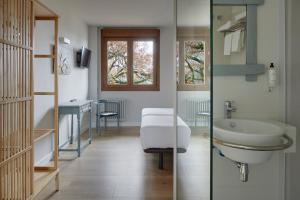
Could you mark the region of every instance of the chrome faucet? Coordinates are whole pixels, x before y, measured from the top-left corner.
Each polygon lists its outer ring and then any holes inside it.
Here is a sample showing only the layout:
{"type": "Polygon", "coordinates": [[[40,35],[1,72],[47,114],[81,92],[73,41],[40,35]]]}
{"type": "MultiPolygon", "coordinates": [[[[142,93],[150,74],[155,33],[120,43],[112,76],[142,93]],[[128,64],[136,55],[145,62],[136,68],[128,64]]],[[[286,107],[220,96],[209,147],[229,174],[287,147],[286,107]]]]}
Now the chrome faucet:
{"type": "Polygon", "coordinates": [[[225,101],[224,104],[224,116],[226,119],[230,119],[232,116],[232,112],[235,112],[236,111],[236,107],[234,106],[233,105],[233,101],[225,101]]]}

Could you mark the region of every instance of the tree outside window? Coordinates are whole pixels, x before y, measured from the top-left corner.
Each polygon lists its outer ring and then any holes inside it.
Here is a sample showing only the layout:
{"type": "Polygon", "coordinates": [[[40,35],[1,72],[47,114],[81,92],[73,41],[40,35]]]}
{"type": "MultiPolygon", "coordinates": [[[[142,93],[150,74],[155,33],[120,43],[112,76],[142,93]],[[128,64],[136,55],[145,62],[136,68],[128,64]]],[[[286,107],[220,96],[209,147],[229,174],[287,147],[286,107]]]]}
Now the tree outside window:
{"type": "Polygon", "coordinates": [[[201,91],[209,89],[209,75],[208,71],[209,67],[209,33],[208,29],[200,28],[178,28],[177,37],[176,49],[177,81],[177,86],[179,91],[192,91],[197,90],[201,91]]]}
{"type": "Polygon", "coordinates": [[[142,90],[140,91],[149,90],[159,90],[159,30],[155,29],[102,29],[102,65],[101,70],[102,86],[102,90],[142,90]]]}

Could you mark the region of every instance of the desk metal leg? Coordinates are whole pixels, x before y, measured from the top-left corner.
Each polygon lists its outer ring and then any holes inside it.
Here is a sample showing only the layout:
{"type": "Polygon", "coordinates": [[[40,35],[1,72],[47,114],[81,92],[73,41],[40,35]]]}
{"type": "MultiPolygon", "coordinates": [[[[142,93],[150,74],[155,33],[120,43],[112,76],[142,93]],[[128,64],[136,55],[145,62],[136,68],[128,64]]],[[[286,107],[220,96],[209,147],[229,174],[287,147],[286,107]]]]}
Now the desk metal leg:
{"type": "Polygon", "coordinates": [[[91,144],[92,138],[91,125],[92,127],[92,111],[90,108],[89,113],[89,144],[91,144]]]}
{"type": "Polygon", "coordinates": [[[99,134],[99,115],[98,117],[99,111],[99,107],[98,109],[99,105],[97,105],[96,116],[96,126],[97,134],[99,134]]]}
{"type": "Polygon", "coordinates": [[[99,133],[99,123],[98,114],[96,114],[96,131],[98,135],[99,133]]]}
{"type": "Polygon", "coordinates": [[[77,134],[78,142],[77,147],[78,157],[80,157],[81,150],[80,147],[81,147],[80,140],[81,140],[80,135],[80,114],[77,114],[77,118],[78,128],[78,136],[77,134]]]}
{"type": "Polygon", "coordinates": [[[73,113],[71,116],[71,131],[70,144],[73,144],[73,113]]]}
{"type": "Polygon", "coordinates": [[[119,129],[120,123],[120,118],[118,113],[117,122],[117,126],[119,129]]]}

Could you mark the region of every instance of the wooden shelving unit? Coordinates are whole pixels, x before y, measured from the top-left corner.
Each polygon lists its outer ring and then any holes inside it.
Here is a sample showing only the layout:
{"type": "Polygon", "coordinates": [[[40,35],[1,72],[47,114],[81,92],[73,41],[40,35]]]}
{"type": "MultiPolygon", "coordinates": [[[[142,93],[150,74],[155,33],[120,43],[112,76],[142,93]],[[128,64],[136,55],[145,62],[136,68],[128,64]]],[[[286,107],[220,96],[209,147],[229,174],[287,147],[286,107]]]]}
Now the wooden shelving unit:
{"type": "Polygon", "coordinates": [[[34,129],[33,132],[33,137],[34,143],[54,133],[54,129],[34,129]]]}
{"type": "Polygon", "coordinates": [[[0,199],[6,200],[9,199],[34,199],[39,192],[52,180],[56,179],[56,188],[58,191],[59,180],[58,158],[58,111],[57,58],[58,36],[58,16],[44,5],[36,0],[0,0],[0,81],[0,184],[0,199]],[[55,25],[55,38],[54,51],[50,53],[52,56],[36,55],[41,59],[45,57],[49,57],[53,60],[54,66],[54,91],[46,92],[34,93],[33,88],[33,61],[34,55],[33,42],[34,34],[33,36],[34,25],[36,20],[53,20],[55,25]],[[52,95],[54,99],[54,128],[51,130],[34,130],[33,125],[33,115],[34,95],[52,95]],[[34,142],[35,142],[45,137],[50,134],[53,134],[54,142],[54,153],[52,166],[38,167],[34,168],[34,142]]]}
{"type": "Polygon", "coordinates": [[[33,189],[32,200],[55,178],[56,190],[59,190],[59,179],[58,156],[58,77],[57,64],[58,58],[57,54],[58,50],[58,15],[52,11],[43,4],[37,0],[33,0],[34,4],[34,22],[39,21],[54,21],[54,39],[53,50],[51,54],[37,54],[36,55],[34,51],[33,59],[52,59],[53,63],[54,72],[54,91],[34,91],[33,94],[35,96],[52,96],[54,100],[54,129],[33,129],[33,142],[35,143],[48,136],[53,135],[54,143],[53,156],[53,160],[46,166],[34,166],[33,183],[33,189]]]}
{"type": "Polygon", "coordinates": [[[35,53],[34,58],[55,58],[55,55],[47,54],[36,54],[35,53]]]}
{"type": "Polygon", "coordinates": [[[37,196],[49,183],[50,182],[54,179],[55,179],[56,184],[56,188],[58,191],[59,187],[59,169],[57,169],[57,170],[49,172],[44,172],[34,173],[34,183],[33,194],[33,198],[37,196]]]}

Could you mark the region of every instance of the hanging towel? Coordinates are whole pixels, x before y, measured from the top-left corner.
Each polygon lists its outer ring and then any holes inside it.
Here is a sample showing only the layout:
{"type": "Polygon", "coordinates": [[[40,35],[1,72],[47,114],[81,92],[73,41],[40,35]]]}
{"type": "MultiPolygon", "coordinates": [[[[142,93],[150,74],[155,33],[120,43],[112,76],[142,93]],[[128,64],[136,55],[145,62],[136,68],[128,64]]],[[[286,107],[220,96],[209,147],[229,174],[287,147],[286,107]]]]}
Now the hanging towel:
{"type": "Polygon", "coordinates": [[[238,30],[232,33],[232,41],[231,48],[231,52],[239,52],[241,49],[241,30],[238,30]]]}
{"type": "Polygon", "coordinates": [[[224,40],[224,55],[230,55],[231,53],[232,37],[232,33],[229,33],[225,35],[224,40]]]}
{"type": "Polygon", "coordinates": [[[240,41],[241,45],[241,49],[244,49],[245,45],[245,41],[246,43],[245,38],[245,31],[241,31],[241,36],[240,41]]]}

